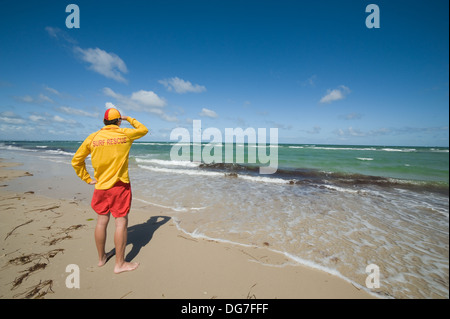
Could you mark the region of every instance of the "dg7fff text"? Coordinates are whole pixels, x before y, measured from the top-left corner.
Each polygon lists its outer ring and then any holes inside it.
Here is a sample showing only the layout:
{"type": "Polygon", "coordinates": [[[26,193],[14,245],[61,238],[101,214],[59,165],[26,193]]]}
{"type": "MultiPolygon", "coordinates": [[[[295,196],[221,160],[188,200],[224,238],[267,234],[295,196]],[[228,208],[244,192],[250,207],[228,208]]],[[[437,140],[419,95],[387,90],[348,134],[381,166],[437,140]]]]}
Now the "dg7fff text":
{"type": "Polygon", "coordinates": [[[256,304],[251,303],[253,304],[234,304],[236,305],[230,304],[226,304],[225,311],[227,313],[265,313],[268,309],[268,304],[260,304],[254,303],[256,304]]]}

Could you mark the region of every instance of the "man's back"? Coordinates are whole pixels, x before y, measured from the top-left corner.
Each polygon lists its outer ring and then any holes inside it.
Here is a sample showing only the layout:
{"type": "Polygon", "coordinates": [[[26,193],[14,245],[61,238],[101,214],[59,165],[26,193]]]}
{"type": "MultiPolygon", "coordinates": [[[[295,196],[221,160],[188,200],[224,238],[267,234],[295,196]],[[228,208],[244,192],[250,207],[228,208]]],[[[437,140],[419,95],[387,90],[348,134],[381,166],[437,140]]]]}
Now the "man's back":
{"type": "Polygon", "coordinates": [[[97,182],[94,187],[97,189],[108,189],[112,187],[119,181],[126,183],[130,183],[128,172],[128,162],[129,152],[133,141],[145,135],[149,131],[146,127],[135,119],[128,117],[127,119],[135,129],[121,128],[116,125],[107,125],[100,130],[92,134],[84,141],[73,158],[72,164],[80,178],[89,183],[89,176],[86,176],[87,172],[84,165],[84,159],[91,153],[91,159],[94,170],[94,177],[97,182]]]}

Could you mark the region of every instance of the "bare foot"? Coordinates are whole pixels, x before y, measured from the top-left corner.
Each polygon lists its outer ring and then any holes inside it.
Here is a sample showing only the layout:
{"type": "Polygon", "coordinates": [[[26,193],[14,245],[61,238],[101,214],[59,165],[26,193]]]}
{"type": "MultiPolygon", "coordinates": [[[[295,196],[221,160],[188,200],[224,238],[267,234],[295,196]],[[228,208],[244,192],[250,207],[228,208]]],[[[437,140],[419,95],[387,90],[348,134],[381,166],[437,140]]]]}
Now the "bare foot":
{"type": "Polygon", "coordinates": [[[104,266],[111,257],[114,256],[114,250],[111,251],[105,254],[101,260],[99,260],[98,267],[100,267],[104,266]]]}
{"type": "Polygon", "coordinates": [[[125,262],[120,266],[116,265],[114,269],[114,273],[118,274],[122,272],[129,271],[131,271],[137,269],[139,265],[139,263],[133,263],[125,262]]]}

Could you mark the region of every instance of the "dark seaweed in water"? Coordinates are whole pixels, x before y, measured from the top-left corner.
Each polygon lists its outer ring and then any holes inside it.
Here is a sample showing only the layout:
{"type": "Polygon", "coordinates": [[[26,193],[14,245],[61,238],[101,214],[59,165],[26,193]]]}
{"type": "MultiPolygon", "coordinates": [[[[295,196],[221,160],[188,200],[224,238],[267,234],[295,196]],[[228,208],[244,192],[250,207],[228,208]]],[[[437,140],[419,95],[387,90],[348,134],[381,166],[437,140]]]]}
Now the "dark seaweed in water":
{"type": "MultiPolygon", "coordinates": [[[[263,176],[285,179],[287,184],[294,185],[318,185],[333,184],[339,186],[351,187],[368,186],[374,186],[390,188],[396,188],[412,190],[418,192],[432,192],[449,196],[449,187],[444,183],[436,182],[414,181],[359,174],[352,173],[324,172],[319,170],[309,169],[291,169],[279,168],[275,174],[263,176]]],[[[203,163],[198,166],[201,169],[216,171],[223,171],[226,176],[238,177],[239,174],[244,175],[259,175],[259,166],[244,165],[233,163],[211,163],[209,164],[203,163]]]]}
{"type": "Polygon", "coordinates": [[[203,169],[214,170],[219,170],[229,172],[257,172],[259,171],[259,167],[247,165],[242,165],[235,163],[203,163],[198,166],[203,169]]]}

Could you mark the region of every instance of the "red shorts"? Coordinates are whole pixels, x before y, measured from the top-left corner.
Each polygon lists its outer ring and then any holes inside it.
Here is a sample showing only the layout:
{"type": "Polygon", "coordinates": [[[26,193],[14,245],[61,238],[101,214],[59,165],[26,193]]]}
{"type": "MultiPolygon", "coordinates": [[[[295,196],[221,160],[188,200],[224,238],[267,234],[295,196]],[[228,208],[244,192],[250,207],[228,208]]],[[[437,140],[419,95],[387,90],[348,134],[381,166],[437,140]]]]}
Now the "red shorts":
{"type": "Polygon", "coordinates": [[[132,196],[130,184],[119,181],[110,189],[104,190],[95,189],[93,195],[91,206],[96,213],[101,215],[105,215],[111,212],[114,217],[122,217],[126,216],[129,212],[131,205],[132,196]]]}

